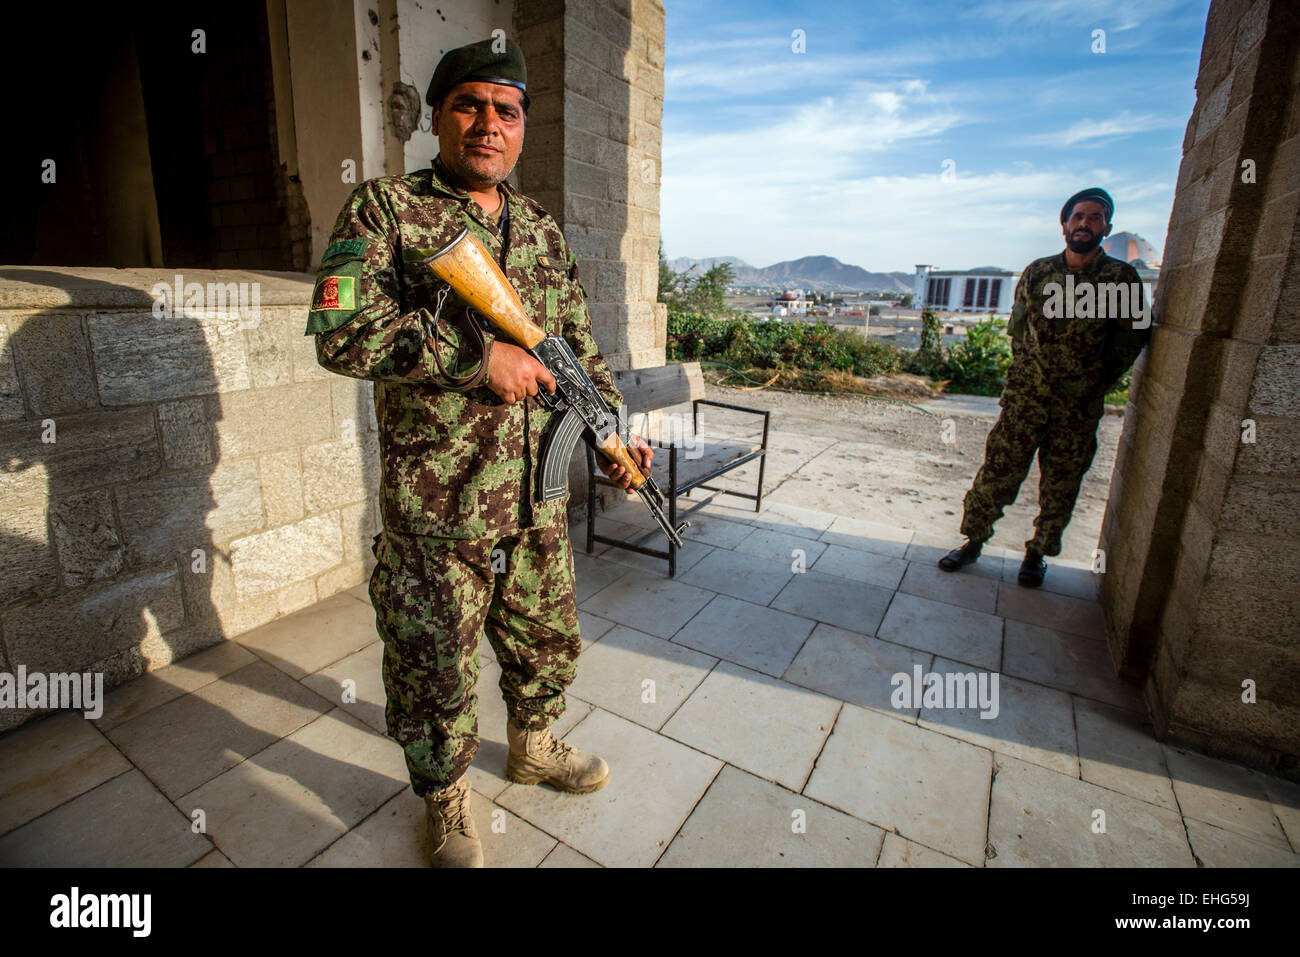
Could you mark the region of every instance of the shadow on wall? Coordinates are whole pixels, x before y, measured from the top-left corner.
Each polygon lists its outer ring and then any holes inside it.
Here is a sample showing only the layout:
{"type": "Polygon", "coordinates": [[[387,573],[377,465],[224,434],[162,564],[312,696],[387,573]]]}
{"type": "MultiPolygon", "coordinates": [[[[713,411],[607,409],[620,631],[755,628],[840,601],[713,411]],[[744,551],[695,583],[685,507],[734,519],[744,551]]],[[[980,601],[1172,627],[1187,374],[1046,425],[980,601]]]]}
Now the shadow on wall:
{"type": "MultiPolygon", "coordinates": [[[[123,305],[122,313],[61,308],[33,312],[14,322],[0,355],[0,414],[4,416],[0,519],[0,624],[6,671],[23,665],[30,671],[102,671],[108,687],[223,638],[210,595],[216,549],[207,519],[216,506],[211,480],[218,457],[211,419],[220,416],[216,376],[202,323],[186,316],[157,320],[145,310],[153,301],[139,289],[51,271],[2,269],[0,279],[60,287],[73,301],[123,305]]],[[[31,712],[1,715],[2,726],[13,726],[31,712]]]]}
{"type": "MultiPolygon", "coordinates": [[[[241,628],[230,562],[230,539],[266,526],[256,456],[223,461],[216,425],[222,418],[223,336],[238,337],[238,319],[155,318],[150,297],[139,289],[50,270],[0,269],[0,279],[62,289],[72,302],[101,304],[33,310],[0,326],[0,659],[0,672],[103,673],[105,690],[215,644],[241,628]]],[[[291,710],[306,724],[337,706],[245,652],[245,663],[194,694],[170,681],[141,685],[114,702],[102,731],[172,799],[196,807],[227,807],[223,828],[241,827],[221,794],[261,768],[295,768],[294,786],[317,792],[316,780],[348,780],[366,789],[398,791],[386,775],[330,757],[292,739],[276,741],[293,728],[276,727],[291,710]],[[213,775],[233,775],[220,785],[213,775]]],[[[71,865],[98,839],[86,830],[99,818],[56,811],[19,826],[0,842],[10,863],[71,865]]],[[[195,860],[212,849],[211,841],[192,835],[184,814],[159,822],[157,843],[195,860]],[[177,851],[173,823],[190,841],[177,851]]],[[[352,416],[364,432],[370,409],[364,389],[334,391],[342,403],[335,420],[352,416]]],[[[0,732],[59,710],[0,707],[0,732]]],[[[289,812],[294,802],[271,792],[255,803],[259,815],[289,812]]],[[[9,795],[38,785],[21,766],[11,767],[9,795]]],[[[43,735],[46,723],[14,733],[11,745],[21,755],[28,734],[43,735]]],[[[364,475],[373,492],[373,463],[362,454],[353,475],[364,475]]],[[[347,816],[350,798],[324,799],[332,815],[347,816]]],[[[359,508],[361,526],[349,533],[358,540],[368,525],[366,502],[359,508]]],[[[149,847],[130,848],[130,859],[151,862],[149,847]]],[[[267,415],[284,416],[271,398],[267,415]]],[[[281,339],[302,330],[278,328],[281,339]]]]}
{"type": "MultiPolygon", "coordinates": [[[[290,368],[301,317],[297,308],[265,310],[258,328],[242,333],[238,318],[154,317],[148,292],[57,270],[0,269],[0,280],[59,288],[74,305],[10,314],[0,357],[0,494],[0,668],[39,671],[103,671],[108,688],[362,581],[372,559],[369,548],[377,523],[376,489],[378,478],[369,385],[329,375],[302,357],[290,368]],[[276,538],[319,526],[330,536],[333,559],[289,552],[284,567],[276,538]],[[236,589],[230,560],[241,539],[248,542],[243,585],[236,589]],[[266,487],[260,467],[284,458],[289,478],[266,487]],[[277,508],[275,494],[291,503],[277,508]]],[[[28,717],[0,713],[0,730],[28,717]]]]}

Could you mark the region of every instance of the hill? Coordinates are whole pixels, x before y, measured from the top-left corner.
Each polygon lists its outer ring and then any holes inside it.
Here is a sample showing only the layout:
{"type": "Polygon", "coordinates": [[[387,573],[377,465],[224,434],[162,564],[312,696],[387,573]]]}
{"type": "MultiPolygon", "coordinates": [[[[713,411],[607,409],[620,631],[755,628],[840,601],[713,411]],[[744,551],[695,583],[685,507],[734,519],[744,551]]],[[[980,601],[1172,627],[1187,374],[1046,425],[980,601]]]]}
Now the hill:
{"type": "Polygon", "coordinates": [[[780,262],[761,268],[752,266],[737,257],[715,257],[699,259],[680,257],[669,262],[670,267],[680,273],[695,267],[698,275],[720,262],[732,263],[736,287],[766,289],[800,288],[810,291],[858,291],[871,290],[909,292],[912,288],[912,274],[901,272],[881,273],[869,271],[858,266],[844,263],[830,256],[821,255],[780,262]]]}

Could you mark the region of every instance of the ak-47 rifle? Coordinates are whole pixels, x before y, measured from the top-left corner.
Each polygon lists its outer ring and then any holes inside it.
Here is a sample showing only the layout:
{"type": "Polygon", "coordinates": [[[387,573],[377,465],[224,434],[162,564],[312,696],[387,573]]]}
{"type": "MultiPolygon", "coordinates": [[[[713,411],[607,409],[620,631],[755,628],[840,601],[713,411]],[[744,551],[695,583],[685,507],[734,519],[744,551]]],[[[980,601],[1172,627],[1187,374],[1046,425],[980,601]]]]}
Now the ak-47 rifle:
{"type": "Polygon", "coordinates": [[[619,420],[596,389],[567,342],[559,336],[549,335],[529,318],[517,294],[489,252],[467,228],[441,250],[417,262],[423,262],[465,302],[513,342],[526,350],[553,375],[557,388],[553,395],[540,390],[538,395],[558,416],[545,440],[539,476],[539,496],[544,503],[563,497],[567,492],[567,470],[572,451],[579,437],[587,434],[595,449],[610,461],[623,467],[631,478],[631,488],[636,491],[670,541],[677,547],[683,547],[680,532],[690,524],[685,522],[675,530],[664,512],[664,497],[651,477],[641,472],[618,433],[619,420]]]}

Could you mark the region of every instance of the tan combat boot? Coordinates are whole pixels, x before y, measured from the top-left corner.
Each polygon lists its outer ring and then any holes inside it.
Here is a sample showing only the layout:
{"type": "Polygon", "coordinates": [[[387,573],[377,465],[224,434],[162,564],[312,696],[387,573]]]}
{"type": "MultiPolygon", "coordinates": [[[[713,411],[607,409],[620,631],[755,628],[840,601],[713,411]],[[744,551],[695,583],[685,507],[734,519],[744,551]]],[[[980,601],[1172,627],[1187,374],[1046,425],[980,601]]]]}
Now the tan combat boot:
{"type": "Polygon", "coordinates": [[[589,793],[602,789],[609,780],[609,769],[605,761],[597,756],[584,753],[554,738],[548,730],[526,732],[508,721],[507,734],[509,749],[507,765],[507,777],[515,783],[532,785],[545,781],[559,790],[574,793],[589,793]]]}
{"type": "Polygon", "coordinates": [[[471,789],[468,775],[463,775],[456,782],[440,791],[425,794],[430,863],[434,868],[483,868],[483,853],[470,808],[471,789]]]}

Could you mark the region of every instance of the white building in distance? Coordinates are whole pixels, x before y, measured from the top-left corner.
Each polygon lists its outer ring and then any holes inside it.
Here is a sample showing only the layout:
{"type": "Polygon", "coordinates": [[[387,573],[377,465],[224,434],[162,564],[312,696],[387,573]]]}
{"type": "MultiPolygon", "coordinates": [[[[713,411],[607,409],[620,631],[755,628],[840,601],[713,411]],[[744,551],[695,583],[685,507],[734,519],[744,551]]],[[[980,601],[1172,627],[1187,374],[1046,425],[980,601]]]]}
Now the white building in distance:
{"type": "Polygon", "coordinates": [[[933,265],[917,264],[914,282],[913,307],[920,309],[928,307],[937,311],[958,312],[991,312],[997,314],[1009,314],[1020,273],[994,267],[980,267],[963,271],[957,270],[937,270],[933,265]]]}
{"type": "Polygon", "coordinates": [[[779,316],[803,316],[809,313],[813,304],[811,299],[804,298],[802,290],[786,290],[773,298],[770,304],[772,315],[779,316]]]}
{"type": "MultiPolygon", "coordinates": [[[[920,309],[928,307],[937,311],[958,312],[990,312],[1009,315],[1013,303],[1014,291],[1021,273],[994,267],[979,267],[963,271],[951,270],[937,270],[934,266],[917,264],[913,289],[913,307],[920,309]]],[[[1159,272],[1155,250],[1146,240],[1136,234],[1121,231],[1106,238],[1102,244],[1107,255],[1124,260],[1136,268],[1142,281],[1148,286],[1148,297],[1157,280],[1159,272]]]]}

